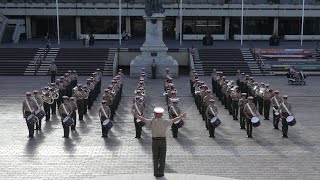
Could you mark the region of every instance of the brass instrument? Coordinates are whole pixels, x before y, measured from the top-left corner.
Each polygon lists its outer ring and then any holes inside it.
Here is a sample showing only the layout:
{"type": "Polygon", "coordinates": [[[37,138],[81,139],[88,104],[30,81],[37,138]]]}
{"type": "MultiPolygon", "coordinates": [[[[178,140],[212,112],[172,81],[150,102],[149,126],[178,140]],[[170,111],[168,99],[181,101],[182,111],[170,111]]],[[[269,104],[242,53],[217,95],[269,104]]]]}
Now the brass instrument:
{"type": "Polygon", "coordinates": [[[83,97],[84,99],[88,99],[90,91],[90,89],[84,89],[83,92],[83,97]]]}
{"type": "Polygon", "coordinates": [[[41,96],[42,101],[48,104],[53,104],[54,103],[54,99],[52,98],[50,94],[48,95],[50,96],[42,95],[41,96]]]}

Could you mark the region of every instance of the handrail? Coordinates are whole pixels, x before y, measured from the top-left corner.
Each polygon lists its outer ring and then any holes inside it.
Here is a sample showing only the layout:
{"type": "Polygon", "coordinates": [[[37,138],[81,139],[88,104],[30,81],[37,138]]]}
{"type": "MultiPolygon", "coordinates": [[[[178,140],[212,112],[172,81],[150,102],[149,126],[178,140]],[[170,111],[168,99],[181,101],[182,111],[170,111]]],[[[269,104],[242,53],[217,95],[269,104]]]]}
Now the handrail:
{"type": "Polygon", "coordinates": [[[192,54],[191,50],[193,49],[191,48],[188,49],[189,53],[189,69],[190,71],[193,67],[194,69],[194,54],[192,54]]]}

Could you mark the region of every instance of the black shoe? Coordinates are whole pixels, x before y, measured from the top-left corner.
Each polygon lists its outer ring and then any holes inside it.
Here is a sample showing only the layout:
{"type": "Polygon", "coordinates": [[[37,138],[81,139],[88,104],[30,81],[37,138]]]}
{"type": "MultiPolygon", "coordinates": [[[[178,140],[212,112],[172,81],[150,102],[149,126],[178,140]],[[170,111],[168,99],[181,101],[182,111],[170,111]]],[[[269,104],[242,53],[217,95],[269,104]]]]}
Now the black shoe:
{"type": "Polygon", "coordinates": [[[266,120],[270,120],[268,119],[263,119],[266,120]]]}
{"type": "Polygon", "coordinates": [[[165,175],[163,174],[161,175],[156,175],[156,177],[163,177],[165,175]]]}
{"type": "Polygon", "coordinates": [[[34,138],[33,134],[32,136],[26,136],[29,138],[34,138]]]}
{"type": "Polygon", "coordinates": [[[75,128],[71,128],[71,130],[75,130],[75,128]]]}
{"type": "Polygon", "coordinates": [[[283,138],[288,138],[288,136],[286,135],[282,135],[283,138]]]}
{"type": "Polygon", "coordinates": [[[62,136],[62,138],[70,138],[67,136],[62,136]]]}
{"type": "Polygon", "coordinates": [[[248,138],[254,138],[250,135],[248,136],[246,137],[248,138]]]}
{"type": "Polygon", "coordinates": [[[100,137],[104,138],[108,138],[108,136],[101,135],[103,136],[100,137]]]}
{"type": "Polygon", "coordinates": [[[212,135],[208,136],[211,138],[215,138],[215,136],[210,136],[212,135]]]}
{"type": "Polygon", "coordinates": [[[247,128],[241,128],[239,129],[244,129],[245,130],[247,128]]]}
{"type": "Polygon", "coordinates": [[[56,112],[52,112],[53,115],[56,115],[56,112]]]}
{"type": "Polygon", "coordinates": [[[141,139],[141,137],[140,137],[136,137],[134,138],[141,139]]]}
{"type": "Polygon", "coordinates": [[[173,136],[173,138],[177,138],[177,136],[173,136]]]}
{"type": "Polygon", "coordinates": [[[239,118],[234,119],[237,121],[238,119],[239,118]]]}
{"type": "Polygon", "coordinates": [[[278,127],[274,127],[274,129],[280,129],[278,127]]]}

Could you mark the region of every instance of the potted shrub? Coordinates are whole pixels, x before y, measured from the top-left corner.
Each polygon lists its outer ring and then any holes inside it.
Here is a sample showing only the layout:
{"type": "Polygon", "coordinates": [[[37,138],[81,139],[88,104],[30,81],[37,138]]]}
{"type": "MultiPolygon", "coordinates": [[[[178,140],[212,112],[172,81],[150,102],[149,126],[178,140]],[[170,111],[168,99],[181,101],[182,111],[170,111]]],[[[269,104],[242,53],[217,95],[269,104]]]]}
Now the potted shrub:
{"type": "Polygon", "coordinates": [[[269,41],[269,45],[274,46],[278,46],[279,44],[279,40],[280,40],[279,36],[275,33],[270,37],[269,41]]]}
{"type": "Polygon", "coordinates": [[[208,32],[203,38],[203,45],[213,45],[213,39],[212,34],[211,36],[208,32]]]}

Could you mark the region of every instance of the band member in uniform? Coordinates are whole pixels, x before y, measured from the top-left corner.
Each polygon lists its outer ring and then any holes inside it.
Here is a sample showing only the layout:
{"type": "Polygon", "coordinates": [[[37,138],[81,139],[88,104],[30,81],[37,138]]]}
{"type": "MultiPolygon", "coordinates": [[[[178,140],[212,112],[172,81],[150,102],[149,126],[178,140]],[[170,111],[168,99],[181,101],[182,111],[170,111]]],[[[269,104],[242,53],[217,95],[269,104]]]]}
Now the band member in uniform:
{"type": "Polygon", "coordinates": [[[61,118],[61,122],[64,130],[64,134],[63,138],[69,138],[70,127],[66,125],[63,121],[66,116],[72,116],[72,109],[68,101],[69,100],[68,96],[63,96],[62,99],[63,99],[63,103],[59,108],[59,114],[61,118]]]}
{"type": "Polygon", "coordinates": [[[212,92],[215,93],[216,85],[216,80],[217,74],[216,69],[213,69],[213,71],[211,75],[212,88],[212,92]]]}
{"type": "Polygon", "coordinates": [[[36,108],[36,104],[34,100],[33,100],[31,96],[31,92],[26,92],[26,98],[23,102],[22,105],[22,110],[23,116],[26,120],[27,125],[29,132],[29,136],[27,137],[32,138],[34,137],[34,124],[32,124],[28,123],[27,119],[29,115],[33,114],[34,113],[36,108]]]}
{"type": "Polygon", "coordinates": [[[215,100],[214,99],[210,99],[209,102],[210,102],[208,107],[207,108],[205,113],[206,115],[207,122],[205,122],[209,125],[207,125],[209,130],[209,137],[210,137],[214,138],[215,136],[214,137],[215,127],[211,122],[211,120],[213,117],[217,117],[218,113],[218,110],[214,103],[215,103],[215,100]]]}
{"type": "Polygon", "coordinates": [[[79,117],[79,122],[81,119],[81,121],[83,120],[84,108],[84,97],[83,93],[82,86],[80,83],[78,87],[76,91],[75,89],[74,95],[75,99],[76,99],[76,103],[78,111],[79,117]]]}
{"type": "Polygon", "coordinates": [[[265,90],[265,85],[264,83],[260,83],[260,86],[257,90],[257,98],[258,106],[258,110],[261,116],[263,113],[263,94],[265,90]]]}
{"type": "Polygon", "coordinates": [[[202,108],[202,114],[201,112],[203,120],[205,120],[205,125],[207,130],[208,128],[208,122],[207,122],[208,120],[206,114],[207,107],[209,106],[210,102],[209,103],[210,99],[213,99],[213,94],[212,96],[211,91],[209,88],[207,91],[206,89],[206,94],[203,99],[202,108]]]}
{"type": "Polygon", "coordinates": [[[247,98],[247,94],[245,93],[241,93],[241,98],[238,102],[238,105],[240,109],[240,129],[246,129],[245,126],[245,120],[244,107],[247,102],[248,102],[247,98]]]}
{"type": "Polygon", "coordinates": [[[101,123],[102,131],[102,135],[101,137],[107,138],[108,136],[108,129],[103,126],[103,122],[105,119],[109,119],[111,115],[111,113],[110,109],[107,104],[107,101],[103,100],[102,101],[102,105],[99,109],[99,115],[101,123]]]}
{"type": "MultiPolygon", "coordinates": [[[[37,107],[36,110],[41,109],[43,105],[42,99],[38,91],[36,90],[33,91],[34,95],[34,100],[36,104],[37,107]]],[[[41,130],[41,123],[42,119],[39,119],[37,123],[36,124],[36,130],[41,130]]]]}
{"type": "Polygon", "coordinates": [[[288,138],[287,134],[288,132],[288,124],[286,120],[286,119],[289,115],[293,115],[292,111],[292,107],[290,103],[288,103],[288,95],[283,95],[283,101],[280,105],[280,111],[282,123],[282,137],[284,138],[288,138]]]}
{"type": "Polygon", "coordinates": [[[238,104],[241,97],[240,91],[238,86],[235,86],[232,90],[231,94],[232,104],[232,110],[233,120],[238,120],[238,114],[239,108],[238,104]]]}
{"type": "MultiPolygon", "coordinates": [[[[171,100],[172,103],[169,110],[169,118],[172,119],[173,119],[179,116],[181,112],[178,104],[179,102],[180,101],[176,98],[171,100]]],[[[179,129],[177,124],[176,123],[172,123],[172,127],[171,125],[172,130],[173,138],[177,138],[178,136],[178,129],[179,129]]]]}
{"type": "Polygon", "coordinates": [[[271,102],[270,101],[273,96],[273,92],[272,94],[273,90],[271,89],[267,89],[267,92],[266,90],[263,96],[264,102],[264,120],[269,120],[270,106],[271,102]]]}
{"type": "Polygon", "coordinates": [[[246,118],[247,132],[247,136],[248,138],[252,138],[252,125],[251,118],[254,117],[258,116],[258,113],[254,104],[253,103],[253,97],[251,96],[248,97],[248,102],[244,107],[244,114],[246,118]]]}
{"type": "Polygon", "coordinates": [[[54,83],[55,81],[55,77],[57,73],[57,67],[54,62],[53,60],[49,68],[49,72],[51,77],[51,83],[54,83]]]}
{"type": "MultiPolygon", "coordinates": [[[[132,107],[132,110],[130,110],[134,113],[132,114],[138,114],[139,116],[143,116],[144,112],[143,102],[142,104],[141,100],[139,96],[136,96],[135,99],[135,101],[132,107]]],[[[142,127],[141,120],[136,118],[137,117],[134,117],[134,121],[136,132],[136,136],[134,137],[140,139],[141,137],[142,127]]]]}
{"type": "Polygon", "coordinates": [[[241,75],[241,74],[240,70],[237,70],[236,79],[236,85],[240,87],[241,75]]]}
{"type": "Polygon", "coordinates": [[[75,97],[71,97],[70,100],[70,104],[72,111],[72,112],[71,116],[74,121],[72,126],[71,124],[71,130],[75,130],[76,124],[77,113],[76,112],[78,109],[77,104],[75,100],[75,97]]]}
{"type": "Polygon", "coordinates": [[[273,123],[274,129],[279,129],[278,126],[280,119],[280,114],[279,109],[281,102],[282,104],[282,100],[279,96],[279,90],[275,90],[274,92],[274,96],[275,97],[271,98],[271,104],[273,111],[273,123]]]}
{"type": "Polygon", "coordinates": [[[50,107],[52,102],[53,104],[53,101],[49,93],[50,92],[44,92],[46,93],[42,96],[43,102],[44,110],[46,114],[46,120],[44,121],[49,121],[50,119],[50,107]]]}

